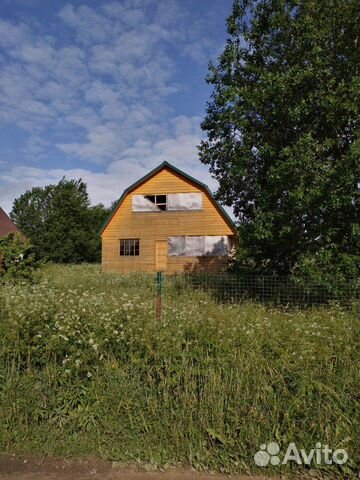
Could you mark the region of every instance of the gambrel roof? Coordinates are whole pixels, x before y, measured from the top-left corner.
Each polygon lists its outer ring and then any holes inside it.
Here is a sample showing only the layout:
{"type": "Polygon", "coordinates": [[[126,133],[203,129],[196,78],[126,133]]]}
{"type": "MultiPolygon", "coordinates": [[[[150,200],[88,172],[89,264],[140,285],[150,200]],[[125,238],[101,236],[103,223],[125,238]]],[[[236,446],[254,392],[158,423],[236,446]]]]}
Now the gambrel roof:
{"type": "Polygon", "coordinates": [[[112,211],[109,216],[105,221],[102,226],[98,234],[101,235],[126,197],[130,192],[149,179],[162,170],[166,168],[172,171],[190,181],[198,186],[208,194],[218,211],[235,234],[236,235],[237,231],[236,227],[234,223],[223,207],[217,202],[214,196],[207,185],[203,183],[174,166],[165,161],[159,165],[133,184],[126,188],[120,198],[115,205],[112,211]]]}

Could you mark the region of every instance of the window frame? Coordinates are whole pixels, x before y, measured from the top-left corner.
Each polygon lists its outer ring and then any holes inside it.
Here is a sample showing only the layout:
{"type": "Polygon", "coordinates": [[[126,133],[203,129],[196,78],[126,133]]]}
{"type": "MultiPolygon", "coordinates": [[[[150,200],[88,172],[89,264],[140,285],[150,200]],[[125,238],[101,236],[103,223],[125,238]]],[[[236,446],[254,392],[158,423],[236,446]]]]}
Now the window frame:
{"type": "Polygon", "coordinates": [[[140,239],[138,238],[121,238],[123,239],[119,239],[119,256],[122,257],[136,257],[140,256],[140,239]]]}
{"type": "Polygon", "coordinates": [[[154,197],[154,202],[153,202],[158,208],[159,206],[159,211],[168,211],[167,206],[168,202],[167,201],[167,194],[148,194],[150,195],[145,195],[143,196],[151,201],[149,198],[150,197],[154,197]],[[157,201],[158,197],[165,197],[165,202],[163,201],[157,201]],[[164,207],[166,208],[161,208],[164,207]]]}
{"type": "Polygon", "coordinates": [[[157,194],[153,193],[145,194],[136,194],[132,195],[132,212],[136,214],[141,213],[161,213],[166,212],[170,213],[179,212],[187,212],[187,213],[203,211],[204,209],[203,201],[204,197],[204,193],[199,191],[200,192],[188,192],[166,193],[157,194]],[[169,207],[171,200],[168,198],[172,196],[183,195],[194,195],[194,194],[199,196],[199,208],[177,208],[169,207]],[[139,208],[142,206],[137,204],[134,208],[134,197],[141,197],[151,203],[154,207],[154,209],[150,208],[149,209],[143,208],[139,208]]]}

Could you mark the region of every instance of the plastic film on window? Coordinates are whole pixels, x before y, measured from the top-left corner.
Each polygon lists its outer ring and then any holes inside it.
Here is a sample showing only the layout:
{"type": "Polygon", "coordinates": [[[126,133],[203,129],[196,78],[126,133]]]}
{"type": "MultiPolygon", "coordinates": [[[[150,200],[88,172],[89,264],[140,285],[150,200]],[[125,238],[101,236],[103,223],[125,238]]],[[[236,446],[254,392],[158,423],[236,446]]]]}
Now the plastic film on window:
{"type": "Polygon", "coordinates": [[[167,209],[170,210],[201,210],[203,206],[202,197],[202,193],[179,193],[175,194],[167,194],[167,209]]]}
{"type": "Polygon", "coordinates": [[[133,195],[132,198],[132,211],[137,212],[144,212],[159,211],[160,209],[157,205],[148,198],[147,198],[143,195],[133,195]]]}

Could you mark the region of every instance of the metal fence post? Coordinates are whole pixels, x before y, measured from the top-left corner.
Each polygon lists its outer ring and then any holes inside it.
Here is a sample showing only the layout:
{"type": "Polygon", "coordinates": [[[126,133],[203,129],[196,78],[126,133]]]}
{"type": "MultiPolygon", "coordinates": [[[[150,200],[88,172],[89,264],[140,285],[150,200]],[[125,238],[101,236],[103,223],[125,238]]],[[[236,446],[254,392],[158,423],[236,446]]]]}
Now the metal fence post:
{"type": "Polygon", "coordinates": [[[161,318],[162,296],[163,284],[163,272],[157,272],[156,279],[157,290],[156,307],[156,317],[159,321],[161,318]]]}

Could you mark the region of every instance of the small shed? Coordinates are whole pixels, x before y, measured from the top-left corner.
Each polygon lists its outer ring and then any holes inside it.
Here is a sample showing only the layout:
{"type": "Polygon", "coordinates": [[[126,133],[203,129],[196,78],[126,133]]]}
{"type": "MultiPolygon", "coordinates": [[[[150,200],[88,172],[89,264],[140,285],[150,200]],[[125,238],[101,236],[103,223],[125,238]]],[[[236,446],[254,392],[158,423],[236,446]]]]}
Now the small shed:
{"type": "Polygon", "coordinates": [[[207,186],[167,162],[164,162],[124,191],[112,212],[101,229],[100,233],[102,240],[102,270],[108,272],[149,272],[162,271],[170,273],[183,272],[224,270],[227,266],[230,253],[236,246],[237,230],[229,215],[215,199],[207,186]]]}

